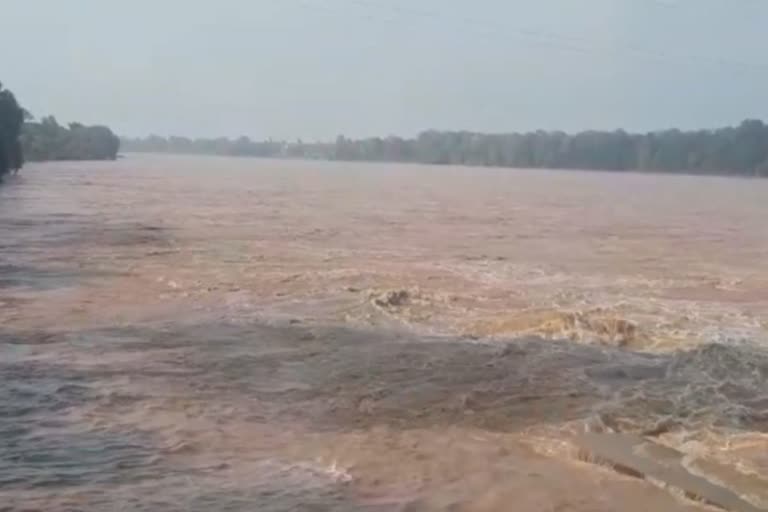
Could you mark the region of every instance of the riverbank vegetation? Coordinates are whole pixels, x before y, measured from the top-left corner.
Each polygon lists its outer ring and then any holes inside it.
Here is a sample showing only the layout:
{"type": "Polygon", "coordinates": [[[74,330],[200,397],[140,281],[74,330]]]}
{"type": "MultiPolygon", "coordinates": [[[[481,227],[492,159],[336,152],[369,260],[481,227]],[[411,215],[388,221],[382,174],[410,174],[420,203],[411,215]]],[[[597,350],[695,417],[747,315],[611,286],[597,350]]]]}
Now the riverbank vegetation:
{"type": "Polygon", "coordinates": [[[51,116],[42,118],[39,122],[33,121],[31,115],[20,106],[13,93],[0,84],[0,179],[10,173],[18,171],[26,161],[67,160],[108,160],[117,158],[120,142],[119,138],[106,126],[87,126],[77,123],[71,123],[67,126],[62,126],[51,116]]]}
{"type": "Polygon", "coordinates": [[[317,142],[253,141],[246,137],[235,139],[193,139],[182,137],[166,137],[126,138],[122,140],[125,151],[207,154],[235,156],[310,158],[350,161],[376,161],[529,168],[560,168],[620,171],[656,171],[674,173],[718,174],[752,176],[768,176],[768,126],[760,120],[747,120],[735,127],[692,131],[671,130],[634,134],[623,131],[588,131],[572,134],[556,131],[540,131],[525,133],[487,134],[464,131],[426,131],[413,138],[389,137],[383,138],[351,139],[341,136],[329,143],[317,142]]]}
{"type": "Polygon", "coordinates": [[[60,125],[53,116],[43,117],[39,122],[28,122],[24,125],[21,137],[21,142],[25,158],[30,161],[69,160],[116,160],[120,145],[120,140],[110,129],[104,126],[86,126],[79,123],[71,123],[67,126],[60,125]]]}
{"type": "Polygon", "coordinates": [[[19,105],[13,93],[5,88],[0,83],[0,179],[9,173],[17,171],[23,164],[23,157],[20,137],[23,126],[25,115],[24,111],[19,105]]]}

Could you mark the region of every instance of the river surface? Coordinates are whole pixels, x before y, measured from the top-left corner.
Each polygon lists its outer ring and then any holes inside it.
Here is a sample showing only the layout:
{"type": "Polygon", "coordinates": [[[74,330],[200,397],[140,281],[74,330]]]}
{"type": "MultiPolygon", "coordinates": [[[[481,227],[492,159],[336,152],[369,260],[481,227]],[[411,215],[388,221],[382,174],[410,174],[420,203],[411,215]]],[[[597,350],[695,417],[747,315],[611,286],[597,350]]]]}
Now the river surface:
{"type": "Polygon", "coordinates": [[[589,460],[573,441],[584,432],[637,434],[696,458],[728,466],[758,485],[734,490],[756,507],[768,507],[768,180],[602,173],[131,155],[117,162],[32,164],[0,188],[0,510],[81,511],[587,511],[706,510],[708,506],[652,481],[589,460]]]}

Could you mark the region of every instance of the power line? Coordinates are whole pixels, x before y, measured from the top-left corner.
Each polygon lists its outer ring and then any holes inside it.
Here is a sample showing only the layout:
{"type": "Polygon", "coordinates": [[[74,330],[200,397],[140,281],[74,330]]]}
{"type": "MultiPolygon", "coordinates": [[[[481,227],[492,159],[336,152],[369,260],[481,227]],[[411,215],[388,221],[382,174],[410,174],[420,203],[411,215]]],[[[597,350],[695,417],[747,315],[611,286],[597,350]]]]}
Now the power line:
{"type": "MultiPolygon", "coordinates": [[[[456,20],[490,30],[501,35],[508,31],[523,37],[533,38],[559,45],[565,49],[580,51],[588,51],[619,53],[626,51],[641,56],[663,60],[681,60],[696,61],[720,66],[727,65],[748,69],[768,71],[768,65],[761,64],[757,65],[745,63],[731,59],[718,58],[696,55],[683,55],[665,54],[627,43],[617,42],[615,46],[606,47],[603,43],[583,38],[561,35],[536,29],[513,27],[505,24],[501,25],[486,19],[462,16],[456,16],[456,20]],[[587,43],[587,47],[579,46],[587,43]]],[[[378,8],[383,8],[423,16],[440,17],[447,18],[441,11],[421,11],[386,5],[378,4],[371,0],[346,0],[352,3],[378,8]]],[[[679,4],[671,4],[655,0],[644,0],[652,2],[656,5],[676,6],[679,4]]]]}
{"type": "MultiPolygon", "coordinates": [[[[421,28],[412,24],[413,18],[418,17],[433,20],[434,16],[429,13],[416,11],[421,15],[404,19],[391,16],[392,12],[399,13],[405,9],[390,9],[390,17],[384,18],[378,15],[368,14],[357,17],[366,21],[383,22],[387,24],[397,24],[399,28],[421,28]]],[[[331,15],[348,17],[352,11],[335,9],[326,4],[313,3],[307,0],[294,0],[294,3],[305,8],[331,15]]],[[[378,50],[390,43],[380,39],[373,42],[369,41],[357,41],[349,47],[366,50],[378,50]]],[[[478,36],[488,42],[498,46],[498,34],[487,30],[473,31],[473,36],[478,36]]],[[[512,36],[525,41],[530,44],[551,48],[558,46],[549,41],[541,39],[533,40],[528,37],[523,37],[513,32],[512,36]]],[[[509,63],[513,60],[527,64],[536,63],[541,63],[542,59],[530,58],[518,53],[506,56],[509,63]]],[[[560,50],[566,49],[572,52],[587,55],[591,54],[576,46],[565,47],[561,45],[560,50]]],[[[421,68],[432,66],[440,64],[441,60],[430,60],[420,64],[421,68]]],[[[361,7],[366,5],[362,2],[357,2],[361,7]]],[[[607,73],[599,73],[604,77],[607,73]]]]}
{"type": "MultiPolygon", "coordinates": [[[[474,27],[475,33],[496,38],[501,37],[507,42],[510,36],[525,40],[530,44],[549,47],[559,50],[584,54],[628,55],[653,60],[677,63],[698,64],[720,67],[728,67],[751,71],[768,72],[768,64],[751,64],[731,59],[689,54],[672,54],[654,51],[646,48],[623,42],[616,42],[610,46],[605,46],[604,42],[528,28],[496,23],[486,19],[462,16],[451,16],[442,11],[415,9],[381,4],[371,0],[345,0],[349,4],[386,11],[407,19],[415,17],[431,20],[441,19],[458,22],[466,27],[474,27]]],[[[381,19],[368,14],[365,19],[394,23],[398,18],[381,19]]],[[[678,6],[659,0],[645,0],[657,5],[672,7],[678,6]]],[[[318,4],[301,3],[306,7],[318,8],[318,4]]],[[[336,11],[337,14],[349,15],[349,11],[336,11]]],[[[324,5],[326,12],[335,12],[324,5]]]]}

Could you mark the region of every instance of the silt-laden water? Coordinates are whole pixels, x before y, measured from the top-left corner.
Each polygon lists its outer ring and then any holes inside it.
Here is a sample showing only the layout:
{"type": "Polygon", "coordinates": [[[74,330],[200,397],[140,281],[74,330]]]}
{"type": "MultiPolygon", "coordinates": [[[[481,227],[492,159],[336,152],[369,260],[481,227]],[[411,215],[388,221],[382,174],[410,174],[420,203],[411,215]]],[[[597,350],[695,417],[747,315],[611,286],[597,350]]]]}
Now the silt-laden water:
{"type": "Polygon", "coordinates": [[[8,510],[451,511],[542,510],[704,510],[708,506],[640,475],[629,475],[582,452],[577,441],[582,432],[634,434],[680,451],[689,469],[735,492],[754,506],[768,508],[768,229],[768,182],[719,178],[146,156],[134,155],[114,163],[60,163],[31,166],[0,189],[0,501],[8,510]],[[740,477],[726,481],[705,469],[717,462],[740,477]]]}

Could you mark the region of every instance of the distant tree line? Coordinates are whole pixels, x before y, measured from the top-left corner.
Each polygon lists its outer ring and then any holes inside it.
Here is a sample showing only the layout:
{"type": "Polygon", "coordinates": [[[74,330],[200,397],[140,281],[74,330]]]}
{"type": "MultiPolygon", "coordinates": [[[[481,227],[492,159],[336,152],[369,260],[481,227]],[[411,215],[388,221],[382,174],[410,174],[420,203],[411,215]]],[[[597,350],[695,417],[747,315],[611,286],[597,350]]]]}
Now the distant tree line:
{"type": "Polygon", "coordinates": [[[246,137],[235,139],[197,139],[152,136],[138,139],[123,139],[123,146],[126,151],[186,153],[264,157],[312,158],[351,161],[378,161],[530,168],[560,168],[623,171],[635,170],[686,173],[729,174],[756,176],[768,176],[768,126],[759,120],[746,120],[738,126],[711,130],[686,131],[672,130],[635,134],[622,131],[587,131],[574,134],[540,131],[528,133],[488,134],[466,132],[426,131],[414,138],[386,137],[355,140],[340,136],[333,143],[314,143],[275,141],[253,141],[246,137]]]}
{"type": "Polygon", "coordinates": [[[0,83],[0,179],[8,174],[19,170],[25,161],[66,160],[99,160],[116,159],[121,141],[109,128],[102,126],[87,126],[77,123],[71,123],[66,127],[59,125],[55,118],[48,116],[37,122],[32,121],[32,116],[20,106],[12,92],[6,89],[0,83]]]}
{"type": "Polygon", "coordinates": [[[43,117],[39,122],[28,122],[24,125],[20,140],[26,160],[35,161],[62,160],[116,160],[120,145],[120,140],[110,129],[104,126],[85,126],[79,123],[71,123],[66,127],[59,124],[53,116],[43,117]]]}
{"type": "Polygon", "coordinates": [[[0,180],[8,173],[17,171],[23,164],[23,155],[20,141],[20,137],[25,117],[25,112],[19,105],[15,97],[12,92],[6,89],[0,83],[0,180]]]}
{"type": "Polygon", "coordinates": [[[121,138],[121,145],[125,151],[156,153],[202,154],[228,156],[273,157],[282,156],[286,144],[282,142],[269,140],[265,141],[253,141],[247,137],[241,137],[237,139],[218,138],[210,139],[195,139],[173,136],[165,138],[154,134],[144,138],[121,138]]]}

